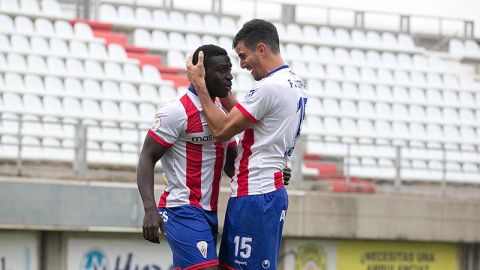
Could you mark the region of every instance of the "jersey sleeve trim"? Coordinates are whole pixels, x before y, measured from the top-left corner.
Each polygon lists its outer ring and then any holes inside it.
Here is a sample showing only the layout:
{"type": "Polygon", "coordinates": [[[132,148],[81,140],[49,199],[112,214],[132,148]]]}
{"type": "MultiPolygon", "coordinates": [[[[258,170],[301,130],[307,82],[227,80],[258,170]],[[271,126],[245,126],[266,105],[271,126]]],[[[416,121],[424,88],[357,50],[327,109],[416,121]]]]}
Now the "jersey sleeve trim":
{"type": "Polygon", "coordinates": [[[168,147],[170,147],[174,145],[167,142],[161,138],[150,129],[148,131],[148,135],[150,135],[150,137],[151,137],[156,141],[163,146],[168,147]]]}
{"type": "Polygon", "coordinates": [[[253,122],[256,123],[258,120],[251,114],[239,103],[238,103],[235,105],[242,113],[243,114],[249,119],[253,122]]]}

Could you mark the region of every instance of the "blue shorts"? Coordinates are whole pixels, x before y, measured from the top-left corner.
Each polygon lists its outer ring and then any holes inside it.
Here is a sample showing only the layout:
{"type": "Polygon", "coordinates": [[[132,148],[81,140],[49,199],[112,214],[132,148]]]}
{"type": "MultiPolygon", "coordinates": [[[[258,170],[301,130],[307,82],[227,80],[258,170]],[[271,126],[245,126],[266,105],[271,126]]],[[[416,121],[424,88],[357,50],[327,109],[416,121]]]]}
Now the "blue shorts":
{"type": "Polygon", "coordinates": [[[276,191],[265,194],[236,197],[232,197],[229,199],[225,218],[225,222],[219,257],[221,269],[257,269],[261,270],[266,269],[277,269],[281,239],[284,221],[288,206],[288,196],[284,186],[276,191]]]}
{"type": "Polygon", "coordinates": [[[166,236],[168,242],[173,254],[173,266],[175,270],[180,269],[186,269],[190,270],[199,269],[209,266],[218,266],[219,263],[216,251],[218,228],[217,211],[209,211],[193,206],[188,205],[179,207],[165,208],[159,208],[158,211],[163,218],[166,236]]]}

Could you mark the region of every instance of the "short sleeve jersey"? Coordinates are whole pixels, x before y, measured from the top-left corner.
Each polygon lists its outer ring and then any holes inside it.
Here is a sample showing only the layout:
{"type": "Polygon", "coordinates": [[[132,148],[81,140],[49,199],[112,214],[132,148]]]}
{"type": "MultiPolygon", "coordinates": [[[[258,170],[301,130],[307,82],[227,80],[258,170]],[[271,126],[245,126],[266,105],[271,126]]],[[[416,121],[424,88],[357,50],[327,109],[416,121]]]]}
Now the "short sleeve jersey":
{"type": "Polygon", "coordinates": [[[147,133],[161,145],[169,148],[161,159],[162,165],[167,183],[166,187],[159,200],[158,207],[173,207],[185,205],[192,205],[216,212],[219,192],[219,184],[225,160],[226,150],[229,142],[216,142],[208,126],[198,97],[193,89],[189,89],[181,98],[160,108],[155,117],[154,123],[147,133]]]}
{"type": "Polygon", "coordinates": [[[238,155],[235,162],[236,174],[231,182],[232,197],[239,196],[263,194],[276,190],[283,186],[282,170],[286,165],[293,151],[296,142],[300,135],[302,125],[305,115],[305,108],[307,100],[304,82],[294,74],[286,64],[273,71],[265,78],[257,82],[244,98],[235,105],[245,116],[255,123],[251,128],[245,130],[240,136],[238,155]]]}

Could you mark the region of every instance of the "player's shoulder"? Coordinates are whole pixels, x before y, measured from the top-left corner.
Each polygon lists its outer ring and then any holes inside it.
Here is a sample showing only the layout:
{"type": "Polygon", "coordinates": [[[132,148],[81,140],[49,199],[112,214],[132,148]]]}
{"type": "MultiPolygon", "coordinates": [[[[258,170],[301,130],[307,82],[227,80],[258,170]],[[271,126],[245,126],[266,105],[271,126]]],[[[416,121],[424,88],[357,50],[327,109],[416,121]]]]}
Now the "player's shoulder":
{"type": "Polygon", "coordinates": [[[164,104],[160,106],[159,107],[157,113],[158,114],[164,115],[168,115],[170,117],[175,117],[179,118],[180,117],[184,117],[185,113],[183,106],[179,100],[177,99],[164,104]]]}

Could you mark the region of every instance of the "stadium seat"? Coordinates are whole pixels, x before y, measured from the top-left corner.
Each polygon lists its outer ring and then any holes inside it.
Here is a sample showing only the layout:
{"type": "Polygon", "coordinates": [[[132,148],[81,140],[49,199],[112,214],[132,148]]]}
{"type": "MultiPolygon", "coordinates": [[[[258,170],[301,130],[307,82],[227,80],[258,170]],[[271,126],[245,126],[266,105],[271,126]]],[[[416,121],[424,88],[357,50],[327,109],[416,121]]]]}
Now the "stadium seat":
{"type": "Polygon", "coordinates": [[[7,11],[14,12],[18,11],[20,8],[20,7],[17,0],[12,0],[8,1],[0,1],[0,7],[3,9],[7,11]]]}
{"type": "Polygon", "coordinates": [[[44,36],[52,37],[55,35],[55,31],[53,23],[49,20],[45,18],[43,18],[39,17],[41,18],[36,18],[34,22],[36,33],[41,35],[44,36]]]}
{"type": "Polygon", "coordinates": [[[42,12],[42,13],[48,16],[61,16],[62,12],[58,3],[56,0],[44,0],[41,2],[42,12]]]}
{"type": "Polygon", "coordinates": [[[480,50],[479,46],[476,41],[472,40],[467,40],[464,42],[464,46],[465,52],[468,56],[480,58],[480,50]]]}
{"type": "Polygon", "coordinates": [[[12,48],[15,48],[15,51],[19,51],[22,53],[30,53],[30,46],[29,41],[27,37],[22,35],[12,35],[11,38],[11,42],[12,48]]]}
{"type": "MultiPolygon", "coordinates": [[[[203,35],[202,39],[202,43],[205,44],[218,44],[218,40],[215,36],[211,35],[203,35]]],[[[225,48],[227,49],[230,47],[225,48]]]]}
{"type": "Polygon", "coordinates": [[[82,84],[80,80],[76,78],[69,78],[71,77],[64,79],[64,91],[67,93],[71,93],[72,95],[81,96],[84,94],[84,89],[88,89],[90,91],[94,91],[94,90],[93,86],[88,84],[89,80],[84,80],[85,86],[89,88],[86,88],[82,87],[82,84]]]}
{"type": "Polygon", "coordinates": [[[44,89],[43,81],[42,80],[39,76],[30,74],[29,74],[24,77],[25,83],[25,89],[30,92],[34,93],[43,94],[45,90],[44,89]]]}
{"type": "Polygon", "coordinates": [[[414,41],[413,40],[411,36],[403,33],[399,33],[401,34],[398,34],[398,44],[401,48],[410,49],[414,49],[415,47],[414,41]]]}
{"type": "Polygon", "coordinates": [[[15,71],[23,72],[27,70],[27,65],[24,56],[21,55],[16,53],[8,53],[7,58],[7,65],[10,70],[15,71]]]}
{"type": "Polygon", "coordinates": [[[378,51],[370,50],[369,49],[366,53],[366,61],[371,64],[378,66],[383,65],[381,57],[378,51]]]}
{"type": "MultiPolygon", "coordinates": [[[[5,82],[5,86],[9,89],[13,91],[17,91],[20,92],[24,90],[25,89],[25,85],[23,80],[21,76],[20,75],[16,73],[9,72],[4,75],[5,82]]],[[[4,100],[6,105],[7,105],[7,101],[5,100],[4,100]]]]}
{"type": "Polygon", "coordinates": [[[127,63],[123,65],[123,73],[125,77],[127,77],[132,80],[137,81],[142,81],[143,78],[142,73],[139,66],[135,64],[133,64],[127,63]]]}
{"type": "Polygon", "coordinates": [[[71,39],[74,35],[73,29],[72,25],[68,22],[63,20],[56,20],[54,24],[55,31],[57,36],[59,37],[71,39]]]}
{"type": "Polygon", "coordinates": [[[77,38],[80,38],[86,40],[93,39],[93,32],[90,26],[86,23],[80,22],[76,22],[73,27],[74,33],[77,38]]]}
{"type": "Polygon", "coordinates": [[[20,0],[20,9],[24,12],[34,15],[39,15],[40,13],[40,11],[39,2],[35,0],[20,0]]]}
{"type": "Polygon", "coordinates": [[[449,53],[455,56],[463,56],[465,51],[463,43],[460,40],[456,39],[451,39],[449,42],[449,53]]]}
{"type": "Polygon", "coordinates": [[[139,28],[138,28],[134,30],[133,41],[134,45],[149,47],[153,45],[152,41],[151,40],[151,36],[150,32],[145,29],[139,28]]]}
{"type": "MultiPolygon", "coordinates": [[[[224,33],[232,33],[237,28],[235,20],[233,18],[225,16],[222,16],[220,19],[220,25],[223,32],[224,33]]],[[[226,47],[221,46],[226,49],[231,47],[231,45],[227,47],[226,47]]]]}
{"type": "Polygon", "coordinates": [[[101,21],[110,22],[114,22],[118,20],[119,19],[117,16],[117,11],[113,5],[107,4],[101,4],[99,8],[99,18],[101,21]]]}
{"type": "Polygon", "coordinates": [[[29,55],[27,59],[27,62],[28,68],[30,71],[42,73],[43,72],[45,72],[46,68],[46,64],[44,59],[45,58],[34,55],[29,55]]]}
{"type": "MultiPolygon", "coordinates": [[[[395,35],[392,33],[388,32],[385,32],[381,33],[381,44],[386,47],[393,48],[398,47],[397,39],[395,35]]],[[[367,35],[368,37],[368,32],[367,35]]]]}
{"type": "Polygon", "coordinates": [[[413,61],[411,56],[407,54],[403,53],[398,53],[397,56],[397,62],[400,67],[409,69],[413,67],[413,61]]]}
{"type": "Polygon", "coordinates": [[[168,24],[171,29],[176,29],[180,30],[187,29],[186,27],[185,16],[180,12],[173,10],[175,11],[170,11],[168,15],[168,24]]]}
{"type": "Polygon", "coordinates": [[[350,58],[352,63],[356,65],[364,65],[366,61],[365,54],[364,52],[358,49],[354,49],[350,50],[350,58]]]}
{"type": "Polygon", "coordinates": [[[302,35],[304,39],[311,41],[318,41],[319,39],[319,35],[318,37],[319,31],[315,26],[311,25],[304,25],[302,29],[302,35]]]}
{"type": "Polygon", "coordinates": [[[154,24],[158,26],[159,27],[163,27],[168,25],[168,15],[165,10],[161,9],[155,9],[153,12],[153,18],[154,24]]]}
{"type": "Polygon", "coordinates": [[[379,44],[383,44],[382,43],[381,37],[379,32],[373,31],[367,31],[366,34],[366,42],[369,46],[374,47],[379,47],[379,44]]]}
{"type": "Polygon", "coordinates": [[[219,20],[219,16],[209,14],[205,14],[203,18],[203,24],[202,23],[198,24],[198,26],[202,27],[202,25],[203,25],[203,29],[221,29],[221,24],[219,20]]]}
{"type": "Polygon", "coordinates": [[[135,10],[135,14],[136,24],[148,27],[152,25],[155,25],[154,22],[153,18],[152,13],[148,8],[142,7],[137,7],[135,10]]]}
{"type": "Polygon", "coordinates": [[[89,54],[87,45],[84,41],[76,40],[71,40],[69,43],[69,50],[71,55],[81,58],[85,58],[89,57],[88,52],[89,54]]]}
{"type": "Polygon", "coordinates": [[[330,43],[335,42],[335,40],[334,31],[329,27],[323,26],[319,28],[319,40],[322,42],[326,43],[330,43]]]}
{"type": "Polygon", "coordinates": [[[67,58],[65,65],[66,63],[67,72],[72,76],[84,76],[85,74],[85,69],[82,62],[80,60],[71,58],[67,58]]]}
{"type": "Polygon", "coordinates": [[[14,20],[16,32],[27,35],[33,35],[35,32],[33,23],[30,18],[20,15],[18,16],[16,16],[14,20]]]}
{"type": "Polygon", "coordinates": [[[33,53],[37,54],[46,55],[50,54],[50,50],[49,45],[47,39],[42,37],[36,36],[32,37],[31,38],[31,48],[33,53]]]}

